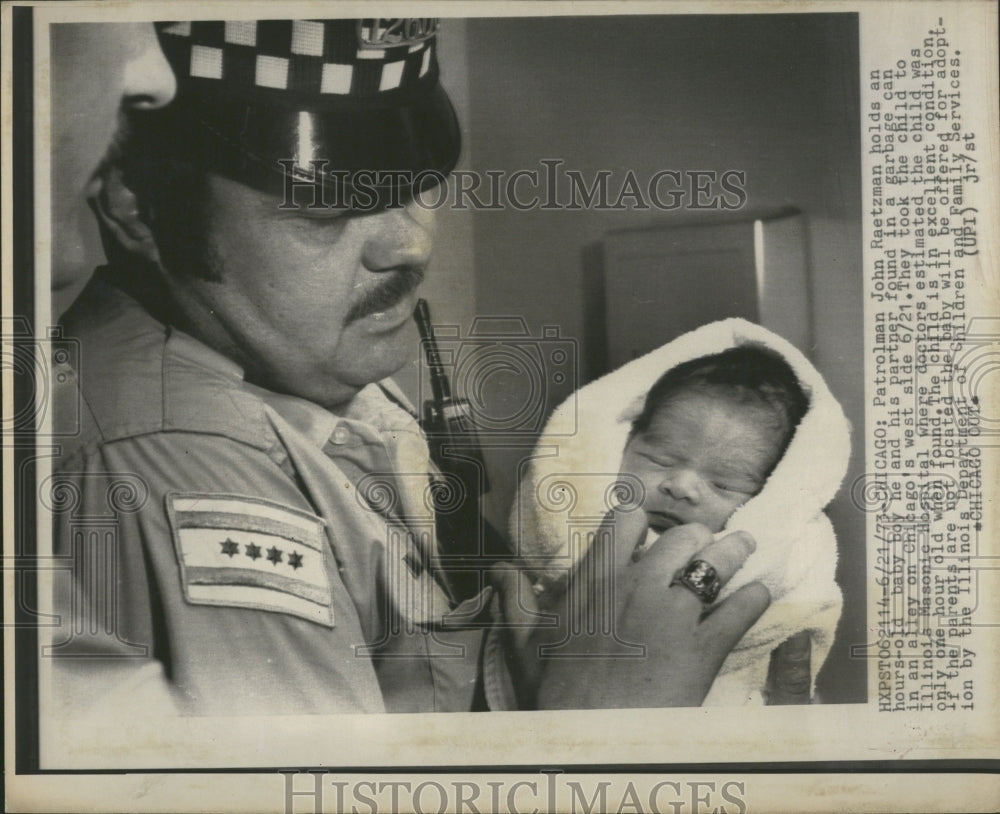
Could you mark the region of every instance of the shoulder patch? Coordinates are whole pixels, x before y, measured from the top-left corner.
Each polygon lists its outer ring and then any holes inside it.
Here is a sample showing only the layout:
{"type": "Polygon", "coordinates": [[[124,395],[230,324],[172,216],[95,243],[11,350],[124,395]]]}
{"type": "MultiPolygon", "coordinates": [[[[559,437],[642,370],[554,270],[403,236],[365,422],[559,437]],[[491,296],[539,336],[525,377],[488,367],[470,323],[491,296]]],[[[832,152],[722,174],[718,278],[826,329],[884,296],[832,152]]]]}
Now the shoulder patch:
{"type": "Polygon", "coordinates": [[[173,535],[185,598],[194,604],[240,607],[286,613],[332,628],[334,624],[331,587],[326,565],[327,549],[323,520],[315,515],[262,498],[212,493],[173,493],[166,494],[166,509],[173,535]]]}

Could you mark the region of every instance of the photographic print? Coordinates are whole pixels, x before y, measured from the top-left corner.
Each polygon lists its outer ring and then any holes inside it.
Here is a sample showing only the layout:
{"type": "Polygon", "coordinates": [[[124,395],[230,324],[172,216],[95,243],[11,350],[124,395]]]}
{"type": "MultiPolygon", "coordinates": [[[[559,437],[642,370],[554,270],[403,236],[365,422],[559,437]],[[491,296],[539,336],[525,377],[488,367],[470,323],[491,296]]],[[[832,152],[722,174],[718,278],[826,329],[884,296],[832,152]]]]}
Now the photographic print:
{"type": "Polygon", "coordinates": [[[136,3],[4,4],[4,268],[5,676],[10,811],[990,811],[997,798],[997,356],[1000,340],[997,277],[996,9],[985,3],[755,3],[281,4],[136,3]]]}

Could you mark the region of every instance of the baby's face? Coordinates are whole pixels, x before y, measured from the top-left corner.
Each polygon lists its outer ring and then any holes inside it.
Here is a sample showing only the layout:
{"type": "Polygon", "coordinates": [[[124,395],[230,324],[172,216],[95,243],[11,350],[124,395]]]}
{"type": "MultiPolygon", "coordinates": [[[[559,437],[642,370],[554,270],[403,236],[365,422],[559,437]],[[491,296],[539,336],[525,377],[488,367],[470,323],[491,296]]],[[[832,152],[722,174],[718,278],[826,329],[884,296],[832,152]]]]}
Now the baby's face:
{"type": "Polygon", "coordinates": [[[622,461],[622,473],[639,477],[645,489],[643,507],[652,530],[660,533],[674,526],[695,522],[705,525],[713,532],[721,531],[734,511],[759,491],[779,454],[780,432],[767,410],[698,393],[682,393],[673,397],[655,413],[649,427],[629,440],[622,461]]]}

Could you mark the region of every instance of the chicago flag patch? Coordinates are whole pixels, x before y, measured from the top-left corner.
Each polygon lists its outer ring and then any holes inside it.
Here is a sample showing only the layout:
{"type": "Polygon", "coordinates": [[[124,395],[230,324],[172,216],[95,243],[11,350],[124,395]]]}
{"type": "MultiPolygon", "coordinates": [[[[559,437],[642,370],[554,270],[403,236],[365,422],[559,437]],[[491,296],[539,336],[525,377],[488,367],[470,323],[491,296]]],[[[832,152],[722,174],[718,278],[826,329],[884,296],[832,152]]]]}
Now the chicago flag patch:
{"type": "Polygon", "coordinates": [[[166,508],[173,534],[185,599],[194,604],[240,607],[286,613],[329,627],[334,627],[332,591],[325,561],[327,547],[323,520],[312,514],[261,498],[209,493],[174,493],[166,495],[166,508]]]}

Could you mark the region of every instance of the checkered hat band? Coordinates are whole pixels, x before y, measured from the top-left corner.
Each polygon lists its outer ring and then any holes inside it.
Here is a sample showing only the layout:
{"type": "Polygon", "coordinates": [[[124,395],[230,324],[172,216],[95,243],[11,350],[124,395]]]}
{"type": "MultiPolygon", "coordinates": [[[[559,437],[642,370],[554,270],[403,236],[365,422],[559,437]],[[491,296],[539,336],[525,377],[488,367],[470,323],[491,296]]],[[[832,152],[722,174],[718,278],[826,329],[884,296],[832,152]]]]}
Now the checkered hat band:
{"type": "Polygon", "coordinates": [[[368,97],[402,88],[411,88],[436,68],[433,38],[421,43],[380,49],[365,49],[358,46],[354,21],[265,20],[261,21],[198,21],[163,24],[159,27],[163,48],[180,81],[188,78],[220,83],[221,87],[235,91],[265,88],[289,92],[298,96],[323,98],[341,96],[368,97]]]}

